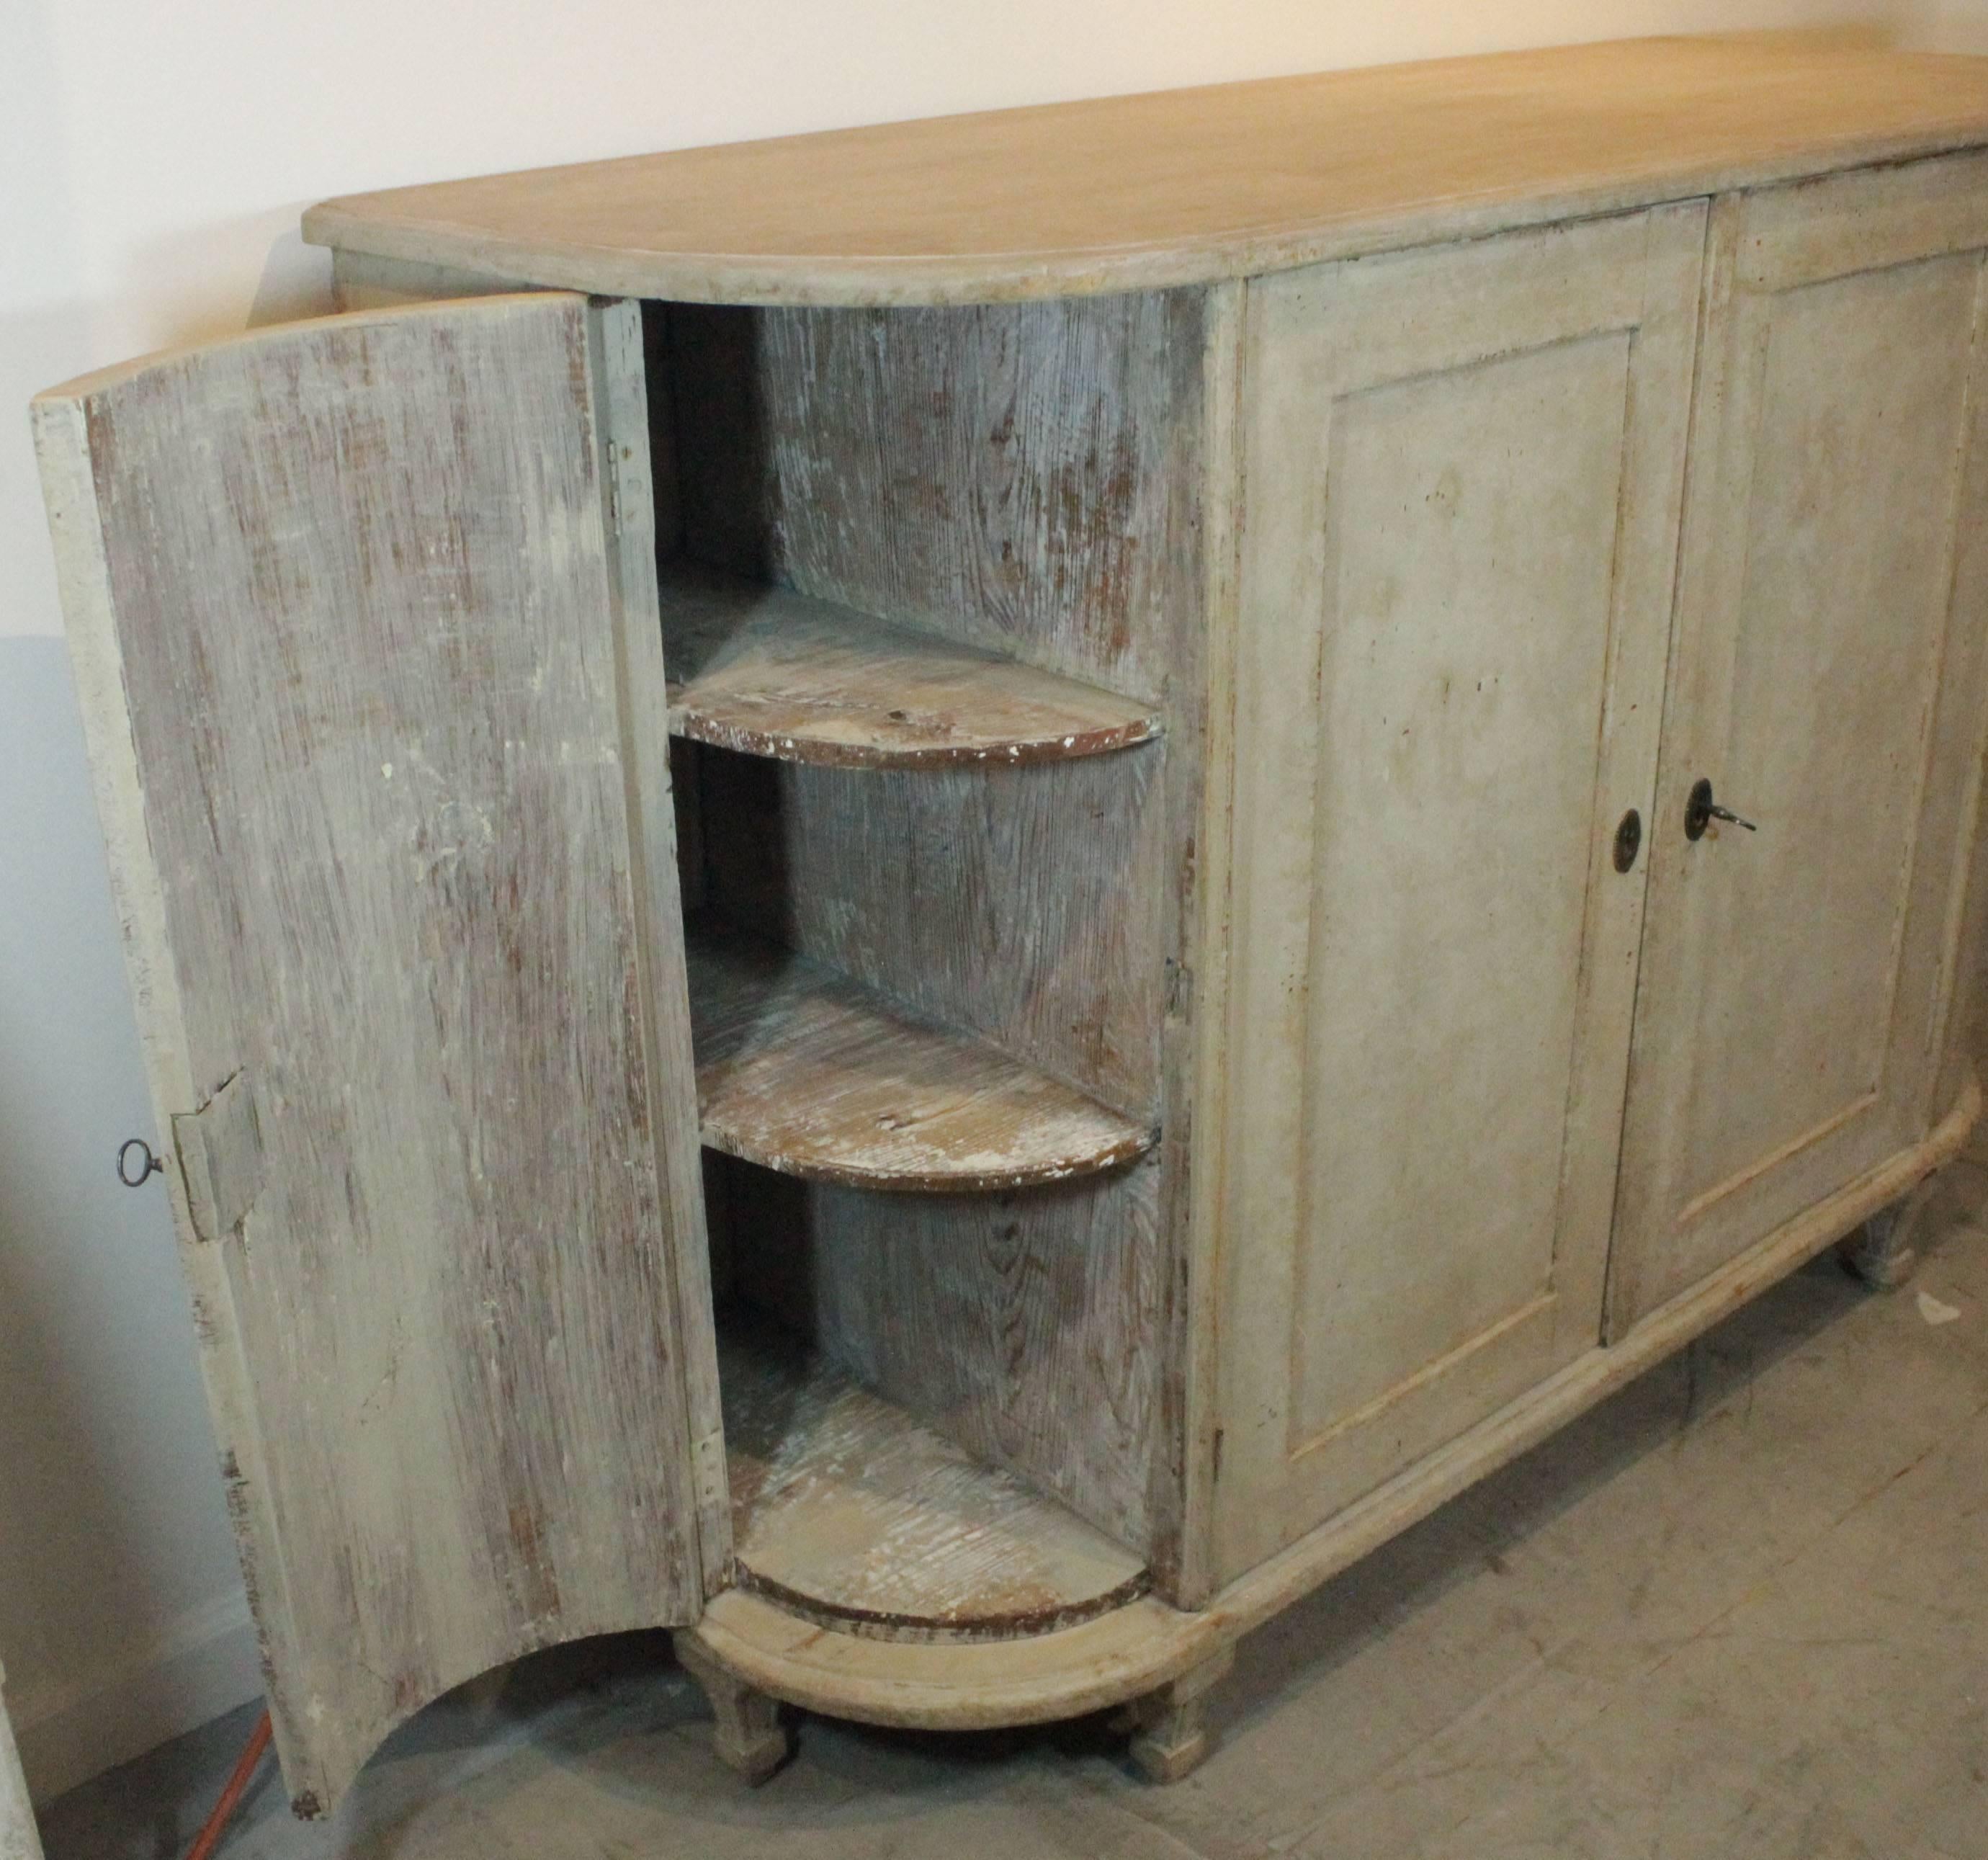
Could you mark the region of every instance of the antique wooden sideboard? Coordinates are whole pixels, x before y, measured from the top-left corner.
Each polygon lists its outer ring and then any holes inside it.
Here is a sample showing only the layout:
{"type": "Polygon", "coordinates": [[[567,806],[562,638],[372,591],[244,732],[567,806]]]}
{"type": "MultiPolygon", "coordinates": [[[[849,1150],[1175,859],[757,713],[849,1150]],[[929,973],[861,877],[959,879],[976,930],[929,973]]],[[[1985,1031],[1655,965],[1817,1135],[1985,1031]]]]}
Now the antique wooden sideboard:
{"type": "Polygon", "coordinates": [[[666,1625],[714,1701],[722,1753],[756,1776],[779,1760],[781,1702],[891,1725],[988,1727],[1122,1706],[1149,1774],[1179,1774],[1205,1747],[1205,1698],[1237,1637],[1834,1242],[1895,1273],[1921,1183],[1962,1144],[1981,1104],[1965,1037],[1982,899],[1971,883],[1988,691],[1988,63],[1767,41],[1614,43],[962,117],[398,190],[313,208],[347,313],[108,370],[36,403],[48,498],[159,1124],[286,1777],[302,1813],[326,1804],[394,1723],[480,1670],[573,1636],[666,1625]]]}

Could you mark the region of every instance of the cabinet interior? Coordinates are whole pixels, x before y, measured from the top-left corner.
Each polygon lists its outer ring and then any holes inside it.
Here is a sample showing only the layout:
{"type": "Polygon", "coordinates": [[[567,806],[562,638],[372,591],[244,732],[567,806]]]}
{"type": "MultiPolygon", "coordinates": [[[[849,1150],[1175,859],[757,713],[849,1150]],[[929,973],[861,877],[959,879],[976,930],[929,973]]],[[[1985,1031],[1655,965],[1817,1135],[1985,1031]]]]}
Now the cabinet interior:
{"type": "Polygon", "coordinates": [[[1100,421],[1127,421],[1128,374],[1172,397],[1197,329],[1171,299],[950,310],[828,311],[648,305],[645,328],[674,784],[728,1455],[741,1580],[824,1621],[889,1636],[982,1638],[1063,1626],[1127,1600],[1147,1586],[1160,1405],[1161,1030],[1168,978],[1165,715],[1147,566],[1179,515],[1178,458],[1100,421]],[[1072,367],[1094,386],[1072,409],[1072,367]]]}

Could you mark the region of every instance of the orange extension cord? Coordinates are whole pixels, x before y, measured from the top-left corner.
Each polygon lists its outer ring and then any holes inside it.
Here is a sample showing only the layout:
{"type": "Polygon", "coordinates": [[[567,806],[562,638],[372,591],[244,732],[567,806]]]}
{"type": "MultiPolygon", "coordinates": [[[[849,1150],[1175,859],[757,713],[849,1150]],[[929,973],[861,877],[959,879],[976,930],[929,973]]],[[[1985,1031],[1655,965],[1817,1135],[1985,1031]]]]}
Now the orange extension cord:
{"type": "Polygon", "coordinates": [[[209,1860],[271,1740],[272,1727],[269,1712],[263,1710],[214,1809],[188,1853],[187,1860],[209,1860]]]}

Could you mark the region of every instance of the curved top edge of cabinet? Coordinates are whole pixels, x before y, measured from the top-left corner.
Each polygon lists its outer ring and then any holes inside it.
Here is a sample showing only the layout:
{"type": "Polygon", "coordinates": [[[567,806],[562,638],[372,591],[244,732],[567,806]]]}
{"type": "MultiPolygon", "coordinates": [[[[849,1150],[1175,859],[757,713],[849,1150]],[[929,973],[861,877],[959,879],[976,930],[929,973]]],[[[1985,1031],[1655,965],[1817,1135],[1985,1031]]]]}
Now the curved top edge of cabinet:
{"type": "Polygon", "coordinates": [[[858,306],[967,303],[1172,288],[1935,153],[1988,141],[1988,58],[1892,52],[1819,35],[1628,40],[1264,79],[815,133],[399,188],[323,201],[303,216],[306,239],[360,255],[445,265],[509,282],[681,301],[858,306]]]}

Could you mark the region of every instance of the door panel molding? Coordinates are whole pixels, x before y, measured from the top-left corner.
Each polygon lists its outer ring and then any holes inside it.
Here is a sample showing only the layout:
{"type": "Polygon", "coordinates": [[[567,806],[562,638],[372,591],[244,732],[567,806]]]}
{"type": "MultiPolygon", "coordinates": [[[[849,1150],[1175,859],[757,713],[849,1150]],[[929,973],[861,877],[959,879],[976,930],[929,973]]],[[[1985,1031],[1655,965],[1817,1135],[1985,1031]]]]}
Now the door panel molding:
{"type": "Polygon", "coordinates": [[[1732,1175],[1697,1195],[1679,1213],[1676,1223],[1682,1227],[1730,1196],[1743,1191],[1761,1177],[1831,1137],[1880,1104],[1880,1094],[1875,1087],[1842,1108],[1766,1155],[1752,1162],[1732,1175]]]}
{"type": "Polygon", "coordinates": [[[1260,280],[1249,293],[1240,719],[1229,1063],[1236,1077],[1225,1139],[1225,1274],[1219,1384],[1223,1445],[1216,1522],[1218,1570],[1235,1575],[1598,1342],[1641,908],[1642,868],[1614,869],[1614,830],[1625,808],[1648,810],[1654,781],[1706,211],[1697,203],[1260,280]],[[1363,977],[1408,963],[1426,986],[1383,1040],[1363,977]]]}

